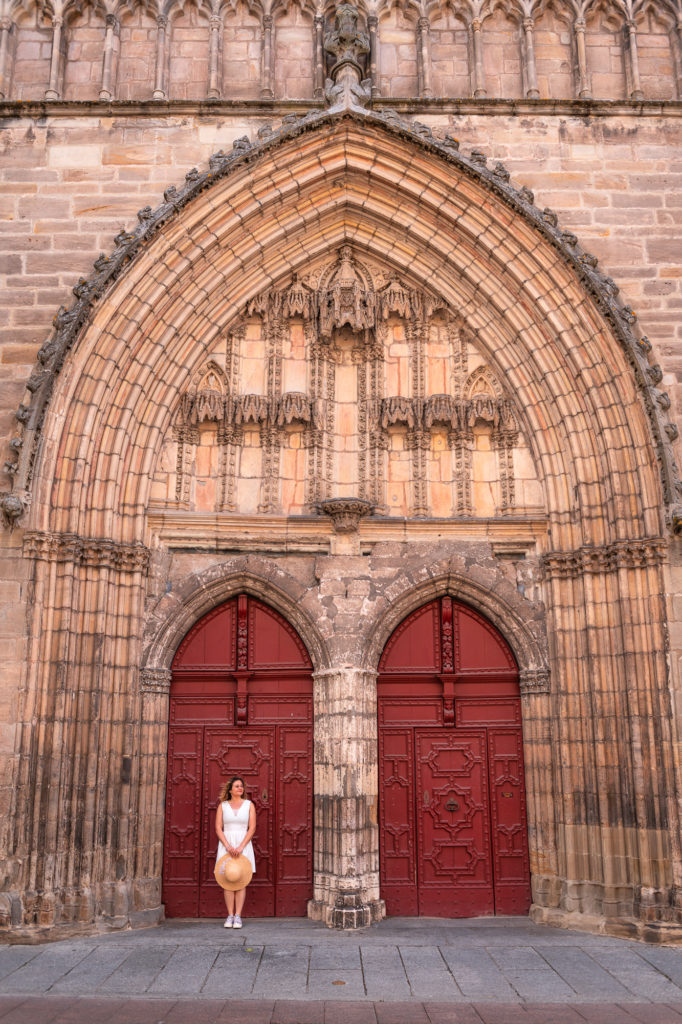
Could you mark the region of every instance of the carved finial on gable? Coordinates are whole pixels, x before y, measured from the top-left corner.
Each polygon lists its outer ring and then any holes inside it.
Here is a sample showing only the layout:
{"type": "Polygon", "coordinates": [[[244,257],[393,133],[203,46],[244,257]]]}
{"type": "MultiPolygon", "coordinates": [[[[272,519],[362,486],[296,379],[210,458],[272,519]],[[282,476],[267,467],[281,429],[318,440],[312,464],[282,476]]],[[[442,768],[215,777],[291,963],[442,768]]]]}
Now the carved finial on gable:
{"type": "Polygon", "coordinates": [[[325,96],[328,107],[335,109],[361,108],[366,106],[371,97],[371,83],[369,79],[362,80],[363,69],[358,59],[369,52],[369,36],[358,27],[359,13],[354,4],[342,3],[336,7],[334,30],[326,34],[324,41],[325,50],[335,56],[336,61],[330,72],[331,77],[326,81],[325,96]]]}

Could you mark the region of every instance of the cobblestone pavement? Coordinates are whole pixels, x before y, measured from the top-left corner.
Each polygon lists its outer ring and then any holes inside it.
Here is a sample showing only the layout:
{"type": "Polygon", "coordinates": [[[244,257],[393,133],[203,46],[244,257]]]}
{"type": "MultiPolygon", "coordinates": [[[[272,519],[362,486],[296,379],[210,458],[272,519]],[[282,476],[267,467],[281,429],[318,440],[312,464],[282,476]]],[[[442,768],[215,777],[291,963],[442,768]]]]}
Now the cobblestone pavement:
{"type": "Polygon", "coordinates": [[[634,1024],[682,1024],[682,948],[664,947],[535,926],[525,918],[492,918],[462,921],[392,918],[361,932],[335,932],[303,919],[246,921],[242,932],[225,930],[218,921],[172,921],[150,930],[93,936],[37,946],[15,945],[0,947],[0,1024],[272,1024],[530,1024],[634,1024]]]}

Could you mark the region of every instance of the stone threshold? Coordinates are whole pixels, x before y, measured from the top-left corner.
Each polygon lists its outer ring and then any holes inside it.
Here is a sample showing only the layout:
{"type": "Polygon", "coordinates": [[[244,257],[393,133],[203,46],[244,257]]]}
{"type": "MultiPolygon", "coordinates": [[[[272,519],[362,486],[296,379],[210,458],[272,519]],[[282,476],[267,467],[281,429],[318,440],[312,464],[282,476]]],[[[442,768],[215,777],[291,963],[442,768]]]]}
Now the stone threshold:
{"type": "MultiPolygon", "coordinates": [[[[193,116],[210,118],[238,114],[256,117],[274,117],[293,112],[303,113],[324,108],[324,103],[315,99],[292,100],[234,99],[215,100],[155,100],[133,101],[66,100],[0,101],[0,117],[10,119],[60,117],[131,117],[156,119],[166,117],[193,116]]],[[[540,115],[551,117],[682,117],[682,100],[655,100],[631,101],[627,100],[543,99],[439,98],[380,97],[370,103],[369,110],[393,109],[403,115],[418,116],[438,115],[517,116],[540,115]]]]}

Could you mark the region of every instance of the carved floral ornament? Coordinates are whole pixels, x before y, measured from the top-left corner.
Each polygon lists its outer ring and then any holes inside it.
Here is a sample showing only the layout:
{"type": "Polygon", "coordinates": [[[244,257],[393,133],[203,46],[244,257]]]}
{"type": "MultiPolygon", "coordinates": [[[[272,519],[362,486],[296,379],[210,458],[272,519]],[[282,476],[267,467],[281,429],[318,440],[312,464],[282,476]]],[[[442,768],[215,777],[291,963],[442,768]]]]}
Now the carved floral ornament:
{"type": "MultiPolygon", "coordinates": [[[[427,126],[401,119],[394,111],[367,110],[356,93],[361,84],[356,81],[330,98],[330,108],[285,116],[278,130],[263,125],[253,142],[245,136],[235,141],[231,154],[220,151],[210,158],[207,170],[192,169],[186,176],[184,186],[167,188],[162,202],[154,211],[148,206],[138,212],[138,224],[131,230],[123,230],[114,238],[115,249],[95,261],[93,273],[74,286],[74,303],[57,311],[53,330],[38,353],[38,363],[27,384],[28,396],[15,412],[22,433],[11,441],[5,469],[11,480],[11,491],[0,495],[0,512],[6,526],[16,523],[29,507],[34,465],[45,414],[58,375],[69,351],[89,324],[95,305],[159,232],[207,188],[281,144],[345,118],[408,141],[473,180],[524,219],[556,249],[595,302],[630,362],[650,424],[659,465],[667,520],[673,530],[682,530],[682,484],[672,448],[679,430],[668,418],[670,399],[659,389],[660,371],[648,363],[649,341],[635,334],[636,314],[618,300],[618,289],[613,280],[599,271],[596,258],[582,249],[575,234],[561,230],[555,212],[536,208],[533,193],[526,187],[517,188],[511,183],[509,173],[500,163],[489,169],[485,155],[476,150],[466,156],[453,137],[436,138],[427,126]]],[[[295,281],[285,298],[297,315],[318,316],[321,336],[337,321],[360,326],[383,316],[384,303],[393,308],[419,300],[416,294],[395,282],[371,300],[364,294],[361,274],[350,283],[339,266],[337,276],[328,282],[324,295],[314,294],[295,281]]]]}

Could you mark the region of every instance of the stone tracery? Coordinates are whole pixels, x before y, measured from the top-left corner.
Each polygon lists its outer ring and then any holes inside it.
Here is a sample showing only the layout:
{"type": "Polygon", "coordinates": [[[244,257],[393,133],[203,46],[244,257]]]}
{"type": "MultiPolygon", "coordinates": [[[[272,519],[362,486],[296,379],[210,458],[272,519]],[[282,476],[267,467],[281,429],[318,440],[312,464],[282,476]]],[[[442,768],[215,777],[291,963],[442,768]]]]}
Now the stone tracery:
{"type": "MultiPolygon", "coordinates": [[[[176,448],[175,503],[202,511],[293,514],[316,513],[323,501],[354,497],[369,503],[375,514],[423,518],[541,512],[543,501],[528,454],[517,509],[514,450],[525,447],[512,401],[462,325],[458,314],[432,295],[416,289],[390,271],[358,257],[351,245],[343,245],[332,259],[295,276],[290,285],[262,293],[248,302],[238,323],[230,329],[224,356],[210,356],[180,397],[174,430],[176,448]],[[218,489],[211,488],[207,475],[218,472],[218,489]],[[248,489],[239,479],[251,479],[248,489]],[[218,447],[217,460],[209,452],[218,447]]],[[[158,470],[154,506],[173,500],[169,474],[158,470]]]]}

